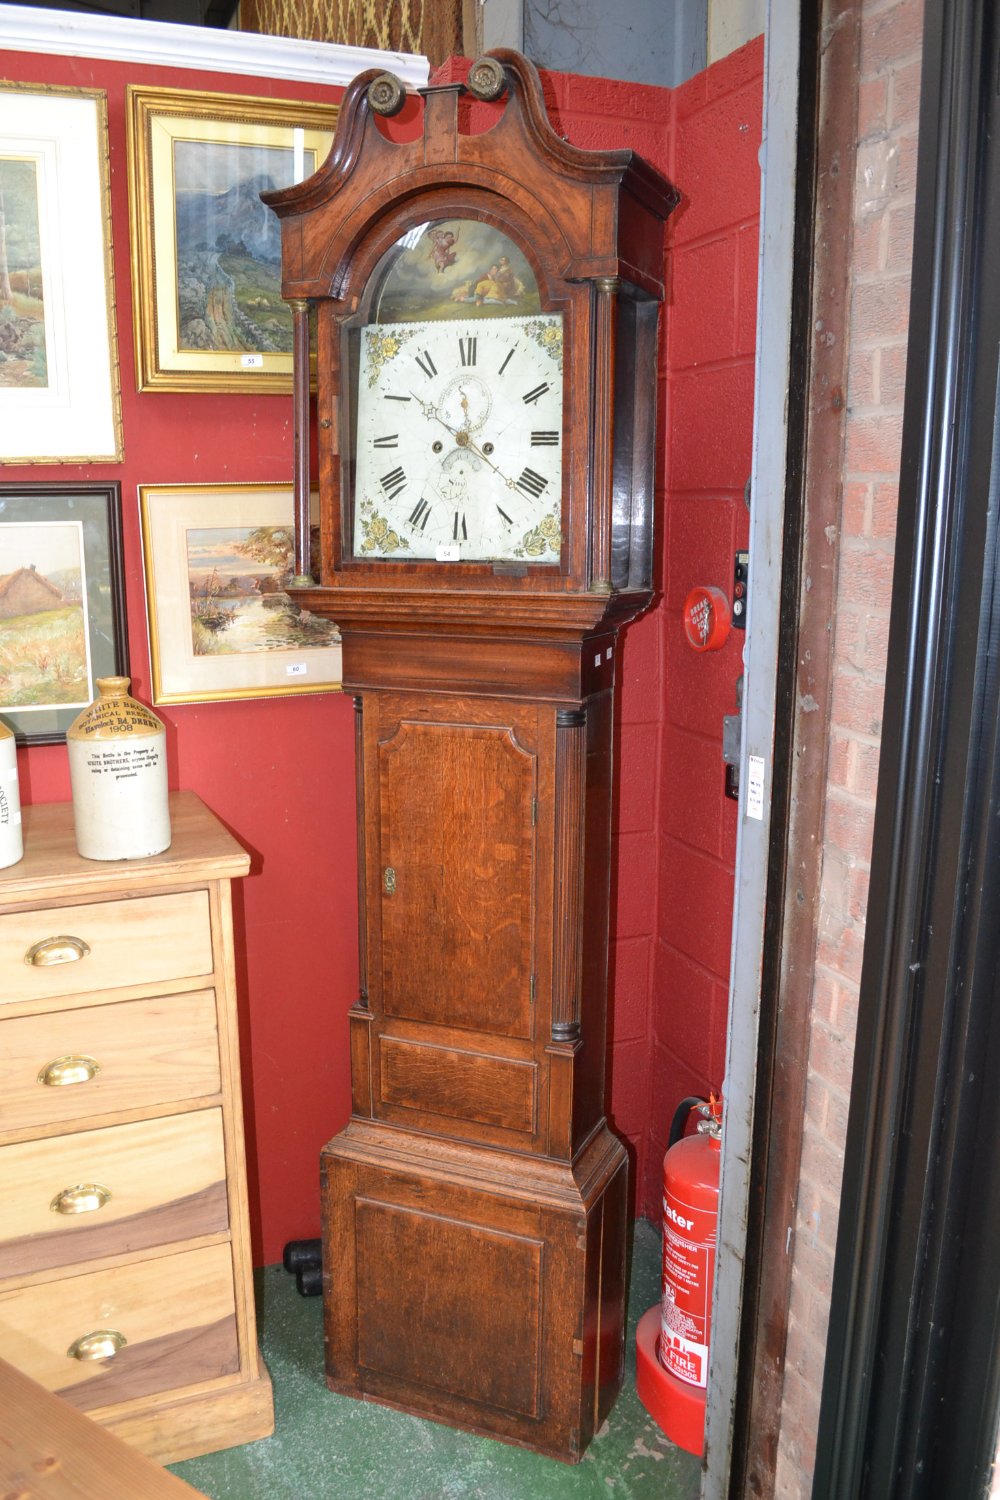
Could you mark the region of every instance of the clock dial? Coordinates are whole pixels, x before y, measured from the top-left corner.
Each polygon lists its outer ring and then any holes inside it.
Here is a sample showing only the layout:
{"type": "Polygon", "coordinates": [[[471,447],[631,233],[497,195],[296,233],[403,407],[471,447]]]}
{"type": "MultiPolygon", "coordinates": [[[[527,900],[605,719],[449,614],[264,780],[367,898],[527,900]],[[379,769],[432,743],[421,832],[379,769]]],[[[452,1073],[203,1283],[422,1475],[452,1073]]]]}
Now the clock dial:
{"type": "Polygon", "coordinates": [[[361,332],[355,449],[354,556],[366,558],[559,562],[561,544],[563,389],[562,391],[562,315],[544,315],[368,325],[361,332]]]}

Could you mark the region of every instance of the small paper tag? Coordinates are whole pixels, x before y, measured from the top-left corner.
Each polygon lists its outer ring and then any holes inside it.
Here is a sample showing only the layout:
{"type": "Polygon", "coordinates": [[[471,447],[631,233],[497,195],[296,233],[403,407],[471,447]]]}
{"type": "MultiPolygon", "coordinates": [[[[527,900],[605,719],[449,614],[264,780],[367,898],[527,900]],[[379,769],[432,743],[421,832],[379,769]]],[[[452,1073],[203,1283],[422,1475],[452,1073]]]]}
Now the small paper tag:
{"type": "Polygon", "coordinates": [[[746,809],[746,817],[763,820],[765,769],[765,760],[763,756],[749,755],[748,760],[746,809]]]}
{"type": "Polygon", "coordinates": [[[249,353],[240,356],[240,362],[241,368],[248,369],[263,368],[263,355],[258,353],[249,353]]]}
{"type": "Polygon", "coordinates": [[[306,676],[308,671],[308,667],[306,663],[294,663],[286,666],[286,675],[293,677],[306,676]]]}
{"type": "Polygon", "coordinates": [[[435,559],[439,562],[446,562],[459,561],[461,557],[460,545],[455,544],[445,544],[437,546],[435,554],[435,559]]]}

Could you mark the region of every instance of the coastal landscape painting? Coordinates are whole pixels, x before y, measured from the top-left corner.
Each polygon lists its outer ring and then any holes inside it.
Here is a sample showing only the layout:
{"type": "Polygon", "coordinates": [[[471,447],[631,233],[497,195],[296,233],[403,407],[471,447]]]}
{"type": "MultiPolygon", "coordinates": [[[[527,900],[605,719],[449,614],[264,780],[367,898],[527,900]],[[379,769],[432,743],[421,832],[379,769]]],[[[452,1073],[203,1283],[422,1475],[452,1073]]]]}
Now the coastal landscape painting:
{"type": "Polygon", "coordinates": [[[332,646],[340,639],[335,625],[300,609],[286,589],[293,572],[293,532],[290,526],[268,525],[238,528],[198,528],[187,531],[187,561],[191,607],[192,652],[196,656],[332,646]]]}
{"type": "MultiPolygon", "coordinates": [[[[302,608],[295,584],[293,486],[284,484],[140,485],[140,499],[154,703],[185,703],[327,692],[341,688],[341,634],[336,624],[302,608]]],[[[310,496],[314,513],[311,543],[318,550],[318,493],[310,496]]]]}

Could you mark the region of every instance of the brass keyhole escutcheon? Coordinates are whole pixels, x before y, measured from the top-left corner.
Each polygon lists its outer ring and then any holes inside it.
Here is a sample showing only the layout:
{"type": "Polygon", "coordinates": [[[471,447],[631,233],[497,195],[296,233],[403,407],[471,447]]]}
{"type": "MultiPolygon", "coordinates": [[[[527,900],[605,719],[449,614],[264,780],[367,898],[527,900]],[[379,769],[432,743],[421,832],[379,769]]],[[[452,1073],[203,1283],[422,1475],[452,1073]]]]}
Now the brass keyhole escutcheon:
{"type": "Polygon", "coordinates": [[[396,873],[394,867],[386,867],[383,878],[384,891],[388,895],[393,895],[396,889],[396,873]]]}

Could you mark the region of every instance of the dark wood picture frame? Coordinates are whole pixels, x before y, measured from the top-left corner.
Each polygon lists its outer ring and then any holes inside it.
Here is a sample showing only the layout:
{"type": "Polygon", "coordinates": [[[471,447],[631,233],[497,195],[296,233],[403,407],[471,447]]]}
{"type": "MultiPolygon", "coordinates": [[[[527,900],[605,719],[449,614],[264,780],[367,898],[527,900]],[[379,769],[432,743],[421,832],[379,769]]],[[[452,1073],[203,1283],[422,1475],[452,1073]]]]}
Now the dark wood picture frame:
{"type": "Polygon", "coordinates": [[[129,674],[121,521],[121,488],[119,483],[0,483],[0,716],[23,745],[63,743],[69,725],[95,694],[94,683],[97,677],[129,674]],[[32,656],[31,643],[9,627],[8,621],[46,616],[45,649],[32,656]],[[74,570],[66,562],[72,550],[74,528],[80,562],[78,582],[70,581],[64,589],[47,577],[46,568],[66,579],[74,570]],[[15,548],[6,530],[18,526],[25,535],[15,548]],[[82,636],[71,615],[78,606],[83,616],[82,636]],[[43,592],[51,591],[55,607],[45,610],[43,592]],[[57,684],[50,698],[44,696],[46,681],[57,684]],[[32,606],[21,614],[14,613],[20,601],[32,606]],[[31,665],[36,665],[41,682],[30,678],[31,665]],[[11,594],[17,589],[21,597],[11,604],[11,594]],[[43,529],[57,527],[47,540],[43,529]]]}

